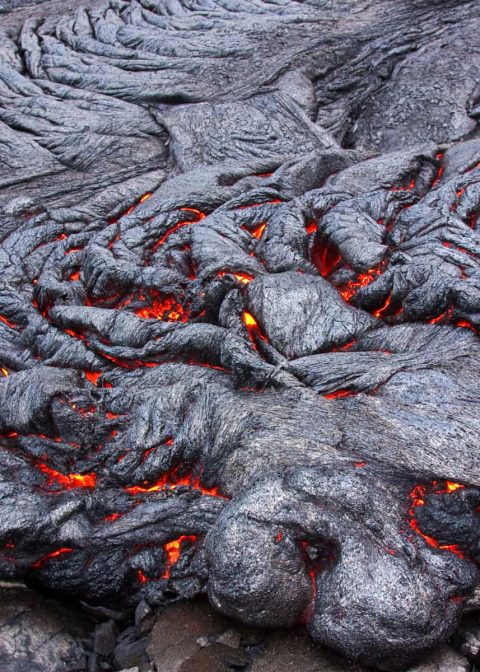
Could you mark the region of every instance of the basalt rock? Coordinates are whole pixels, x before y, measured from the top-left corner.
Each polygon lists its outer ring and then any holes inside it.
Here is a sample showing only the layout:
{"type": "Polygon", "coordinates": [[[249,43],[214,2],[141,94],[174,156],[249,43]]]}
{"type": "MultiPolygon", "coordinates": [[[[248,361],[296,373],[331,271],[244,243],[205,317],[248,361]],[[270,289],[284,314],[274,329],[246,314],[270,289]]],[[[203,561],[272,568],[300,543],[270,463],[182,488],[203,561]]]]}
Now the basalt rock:
{"type": "Polygon", "coordinates": [[[452,635],[479,582],[480,480],[479,440],[480,312],[480,140],[477,133],[480,14],[475,0],[350,1],[156,0],[86,0],[83,4],[49,2],[3,14],[0,34],[0,576],[104,609],[134,609],[138,603],[163,604],[205,592],[216,609],[251,626],[288,627],[303,623],[314,639],[353,659],[385,670],[404,669],[452,635]]]}

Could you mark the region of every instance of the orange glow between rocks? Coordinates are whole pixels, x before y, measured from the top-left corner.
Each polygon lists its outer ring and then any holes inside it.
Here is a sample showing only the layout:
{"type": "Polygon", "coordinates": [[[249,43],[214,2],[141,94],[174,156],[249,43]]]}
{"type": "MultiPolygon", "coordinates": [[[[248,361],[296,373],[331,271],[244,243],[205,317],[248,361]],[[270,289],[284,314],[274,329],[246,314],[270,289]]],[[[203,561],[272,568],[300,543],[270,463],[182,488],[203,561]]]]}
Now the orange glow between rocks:
{"type": "Polygon", "coordinates": [[[167,579],[170,577],[170,573],[172,566],[176,564],[180,558],[181,552],[181,548],[182,544],[186,541],[193,543],[197,542],[197,537],[193,535],[183,535],[179,537],[179,538],[165,544],[164,549],[167,556],[167,567],[162,577],[163,579],[167,579]]]}
{"type": "Polygon", "coordinates": [[[255,350],[258,350],[256,341],[259,339],[263,340],[265,343],[269,343],[267,339],[262,333],[255,318],[250,312],[244,311],[242,316],[242,320],[248,332],[250,340],[255,350]]]}
{"type": "Polygon", "coordinates": [[[13,323],[5,317],[1,315],[0,316],[0,322],[4,323],[7,326],[13,329],[17,329],[19,327],[13,323]]]}
{"type": "Polygon", "coordinates": [[[354,396],[354,392],[348,390],[344,390],[340,389],[341,390],[334,391],[334,392],[323,395],[325,399],[343,398],[344,397],[354,396]]]}
{"type": "Polygon", "coordinates": [[[398,186],[391,187],[390,191],[394,192],[405,191],[410,191],[414,189],[415,187],[415,180],[416,179],[412,178],[408,185],[398,186]]]}
{"type": "Polygon", "coordinates": [[[359,288],[369,286],[382,272],[380,266],[367,271],[366,273],[359,275],[356,279],[349,282],[343,287],[337,288],[344,300],[348,302],[352,298],[359,288]]]}
{"type": "MultiPolygon", "coordinates": [[[[425,498],[429,489],[426,485],[416,485],[409,496],[412,501],[409,511],[409,524],[412,529],[425,540],[428,545],[434,548],[451,552],[461,558],[465,558],[465,554],[461,548],[456,544],[448,545],[442,545],[435,539],[423,533],[416,518],[415,513],[416,508],[425,505],[425,498]]],[[[431,494],[449,494],[466,486],[457,483],[446,481],[443,489],[434,489],[431,494]]],[[[431,485],[434,487],[438,486],[438,482],[434,481],[431,485]]]]}
{"type": "Polygon", "coordinates": [[[262,238],[264,232],[266,227],[266,223],[262,223],[255,229],[251,231],[250,232],[251,236],[259,240],[262,238]]]}
{"type": "Polygon", "coordinates": [[[42,567],[48,560],[58,557],[61,555],[73,552],[73,548],[63,547],[44,556],[34,563],[32,566],[33,569],[38,569],[42,567]]]}
{"type": "Polygon", "coordinates": [[[450,307],[448,309],[437,316],[428,320],[429,324],[436,324],[442,321],[446,321],[451,319],[453,314],[453,309],[454,308],[450,307]]]}
{"type": "Polygon", "coordinates": [[[202,494],[216,497],[225,498],[220,493],[217,487],[207,488],[201,485],[201,475],[194,475],[190,472],[183,476],[178,476],[175,469],[164,474],[152,485],[133,486],[124,488],[125,491],[132,495],[143,494],[172,490],[182,486],[188,487],[192,489],[201,491],[202,494]]]}
{"type": "Polygon", "coordinates": [[[194,208],[183,207],[179,209],[185,212],[189,212],[195,214],[197,218],[193,220],[188,220],[179,222],[167,230],[155,244],[151,247],[151,253],[154,254],[166,241],[169,237],[171,235],[178,230],[183,227],[193,225],[204,219],[206,215],[200,211],[194,208]]]}
{"type": "Polygon", "coordinates": [[[248,284],[255,278],[248,274],[240,272],[219,271],[217,274],[220,279],[226,275],[233,275],[237,281],[243,284],[248,284]]]}
{"type": "Polygon", "coordinates": [[[40,471],[48,476],[48,485],[57,484],[61,486],[66,490],[71,490],[77,488],[93,489],[96,484],[96,473],[84,474],[72,474],[64,475],[57,471],[50,468],[46,465],[40,462],[37,466],[40,471]]]}
{"type": "Polygon", "coordinates": [[[385,302],[382,307],[377,310],[373,312],[373,316],[377,318],[381,318],[386,310],[388,309],[391,303],[391,301],[392,295],[390,294],[387,298],[385,302]]]}
{"type": "Polygon", "coordinates": [[[185,323],[188,319],[188,315],[180,304],[172,297],[166,297],[162,299],[158,297],[154,297],[151,304],[142,308],[140,308],[134,311],[135,315],[144,319],[155,319],[167,321],[177,321],[185,323]]]}
{"type": "Polygon", "coordinates": [[[468,322],[464,320],[461,320],[457,321],[456,326],[462,328],[467,328],[471,330],[474,333],[478,335],[478,332],[476,328],[468,322]]]}
{"type": "Polygon", "coordinates": [[[86,378],[94,385],[96,386],[100,377],[102,376],[103,372],[85,371],[84,373],[86,378]]]}
{"type": "Polygon", "coordinates": [[[335,245],[325,240],[319,240],[317,238],[312,248],[311,257],[313,263],[322,277],[327,277],[332,272],[342,259],[340,254],[335,245]]]}

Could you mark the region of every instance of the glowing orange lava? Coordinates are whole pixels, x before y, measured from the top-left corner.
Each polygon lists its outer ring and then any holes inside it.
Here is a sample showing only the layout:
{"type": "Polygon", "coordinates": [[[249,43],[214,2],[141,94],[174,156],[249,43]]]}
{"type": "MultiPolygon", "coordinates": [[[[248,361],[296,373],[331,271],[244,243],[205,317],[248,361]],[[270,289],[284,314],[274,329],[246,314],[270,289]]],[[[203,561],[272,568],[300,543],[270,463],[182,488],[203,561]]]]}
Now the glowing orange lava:
{"type": "Polygon", "coordinates": [[[388,309],[391,303],[391,299],[392,297],[391,292],[382,306],[382,307],[377,310],[373,312],[373,316],[377,318],[381,318],[386,310],[388,309]]]}
{"type": "Polygon", "coordinates": [[[408,185],[404,185],[391,187],[390,191],[394,192],[403,191],[410,191],[414,189],[415,187],[415,180],[416,179],[412,178],[408,185]]]}
{"type": "Polygon", "coordinates": [[[257,350],[257,339],[262,339],[265,343],[269,343],[267,339],[262,333],[255,318],[250,312],[244,311],[242,317],[243,323],[247,329],[249,336],[251,342],[255,350],[257,350]]]}
{"type": "Polygon", "coordinates": [[[183,207],[179,210],[192,213],[196,215],[196,219],[191,220],[181,221],[174,225],[166,231],[156,243],[152,246],[151,251],[152,254],[156,252],[165,242],[168,238],[168,237],[181,228],[195,224],[204,219],[206,215],[200,211],[194,208],[183,207]]]}
{"type": "MultiPolygon", "coordinates": [[[[447,545],[442,545],[435,539],[423,533],[416,518],[415,513],[416,508],[425,505],[425,498],[430,488],[424,485],[416,485],[409,496],[412,501],[409,511],[409,524],[412,529],[424,539],[429,546],[442,550],[450,551],[461,558],[466,557],[463,551],[457,544],[447,545]]],[[[443,489],[437,489],[433,490],[433,494],[449,494],[459,489],[466,487],[457,483],[446,481],[443,489]]],[[[434,488],[439,485],[435,480],[430,486],[434,488]]]]}
{"type": "Polygon", "coordinates": [[[380,267],[375,267],[377,268],[370,269],[365,273],[359,275],[356,279],[349,282],[343,287],[339,287],[338,290],[346,302],[352,298],[359,288],[368,286],[370,284],[380,275],[382,271],[380,267]]]}
{"type": "Polygon", "coordinates": [[[336,246],[332,243],[326,240],[321,240],[317,238],[313,246],[311,253],[311,259],[322,277],[326,277],[331,273],[341,260],[341,256],[336,246]]]}
{"type": "Polygon", "coordinates": [[[437,316],[428,320],[429,324],[436,324],[443,321],[447,321],[451,319],[453,314],[453,307],[449,307],[448,309],[437,316]]]}
{"type": "Polygon", "coordinates": [[[341,390],[334,391],[334,392],[323,395],[326,399],[342,398],[343,397],[354,396],[355,393],[349,390],[345,390],[339,389],[341,390]]]}
{"type": "Polygon", "coordinates": [[[44,556],[34,563],[32,566],[33,569],[38,569],[42,567],[48,560],[55,558],[61,555],[73,552],[73,548],[64,547],[50,553],[44,556]]]}
{"type": "Polygon", "coordinates": [[[18,326],[10,321],[5,317],[1,315],[0,316],[0,322],[4,323],[7,326],[13,329],[17,329],[18,327],[18,326]]]}
{"type": "Polygon", "coordinates": [[[266,223],[261,223],[257,228],[250,232],[253,237],[259,240],[262,238],[264,232],[266,227],[266,223]]]}
{"type": "Polygon", "coordinates": [[[94,385],[96,386],[100,377],[101,377],[103,372],[102,372],[85,371],[84,373],[86,378],[94,385]]]}
{"type": "Polygon", "coordinates": [[[237,272],[233,273],[235,272],[230,273],[229,271],[220,271],[217,273],[218,277],[223,277],[226,275],[233,275],[237,281],[241,283],[242,284],[249,284],[254,278],[250,275],[245,273],[237,272]]]}
{"type": "Polygon", "coordinates": [[[164,298],[160,298],[159,296],[154,296],[150,305],[138,309],[134,311],[135,315],[145,319],[155,319],[167,321],[179,321],[185,323],[188,319],[188,315],[180,304],[176,301],[174,297],[168,296],[164,298]]]}
{"type": "Polygon", "coordinates": [[[146,484],[142,486],[133,486],[125,488],[125,491],[132,495],[151,493],[155,492],[173,490],[181,486],[185,486],[195,490],[199,490],[206,495],[224,498],[216,487],[210,488],[206,488],[201,485],[201,474],[194,475],[190,472],[183,476],[178,476],[176,469],[162,475],[155,483],[150,485],[146,484]]]}
{"type": "Polygon", "coordinates": [[[57,484],[68,490],[79,488],[93,489],[96,484],[96,473],[84,474],[70,474],[64,475],[57,471],[50,468],[43,463],[39,463],[37,466],[40,471],[48,476],[48,485],[57,484]]]}
{"type": "Polygon", "coordinates": [[[167,556],[167,568],[161,578],[168,579],[170,576],[171,567],[177,563],[180,557],[181,553],[181,545],[186,541],[192,543],[196,543],[197,537],[193,535],[183,535],[178,538],[172,541],[165,544],[164,549],[167,556]]]}

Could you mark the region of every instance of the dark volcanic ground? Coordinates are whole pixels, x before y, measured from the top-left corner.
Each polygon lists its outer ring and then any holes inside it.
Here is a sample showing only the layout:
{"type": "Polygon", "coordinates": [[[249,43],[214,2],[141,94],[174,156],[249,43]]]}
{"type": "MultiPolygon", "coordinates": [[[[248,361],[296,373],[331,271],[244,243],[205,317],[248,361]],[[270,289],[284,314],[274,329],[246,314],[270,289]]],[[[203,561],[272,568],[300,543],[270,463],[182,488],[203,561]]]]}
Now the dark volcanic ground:
{"type": "MultiPolygon", "coordinates": [[[[470,664],[443,646],[448,640],[473,661],[478,655],[477,605],[480,515],[479,404],[480,263],[479,8],[475,1],[114,0],[48,1],[38,4],[2,3],[0,12],[0,579],[18,581],[94,614],[108,643],[82,642],[76,669],[122,669],[136,658],[114,658],[121,643],[143,653],[156,647],[153,623],[186,618],[190,608],[167,605],[206,594],[215,610],[241,624],[227,629],[306,628],[316,643],[335,650],[358,665],[401,671],[433,655],[460,671],[470,664]]],[[[237,630],[236,666],[268,671],[268,646],[274,646],[273,666],[297,646],[325,657],[296,630],[286,650],[279,635],[265,636],[270,644],[241,645],[237,630]]],[[[214,665],[211,646],[228,646],[200,630],[202,666],[214,665]]],[[[26,641],[18,649],[23,666],[33,646],[26,641]]],[[[7,637],[2,656],[16,660],[7,637]]],[[[200,669],[198,659],[180,669],[200,669]]]]}

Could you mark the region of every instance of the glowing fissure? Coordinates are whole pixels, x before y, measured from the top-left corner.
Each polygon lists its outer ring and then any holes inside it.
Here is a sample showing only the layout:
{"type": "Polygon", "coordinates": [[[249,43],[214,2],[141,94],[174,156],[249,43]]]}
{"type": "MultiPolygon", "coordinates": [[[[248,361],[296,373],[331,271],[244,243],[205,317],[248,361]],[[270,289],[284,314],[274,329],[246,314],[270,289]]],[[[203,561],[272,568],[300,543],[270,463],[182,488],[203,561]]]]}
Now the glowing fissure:
{"type": "MultiPolygon", "coordinates": [[[[436,187],[442,176],[444,171],[444,167],[441,163],[440,164],[435,177],[430,188],[433,189],[436,187]]],[[[436,159],[441,162],[443,158],[444,153],[439,151],[436,155],[436,159]]]]}
{"type": "Polygon", "coordinates": [[[172,322],[177,321],[184,323],[188,321],[188,315],[182,306],[178,303],[174,297],[169,296],[162,298],[156,293],[152,293],[152,303],[144,307],[136,309],[134,312],[136,316],[146,319],[154,319],[172,322]]]}
{"type": "Polygon", "coordinates": [[[248,274],[240,272],[220,271],[216,274],[221,278],[227,275],[233,275],[237,281],[241,284],[248,284],[255,278],[248,274]]]}
{"type": "Polygon", "coordinates": [[[39,569],[43,567],[49,560],[56,558],[62,555],[71,553],[75,549],[68,547],[65,547],[58,549],[49,553],[38,560],[32,565],[32,569],[39,569]]]}
{"type": "Polygon", "coordinates": [[[303,558],[311,583],[311,593],[309,603],[300,617],[300,624],[307,624],[311,621],[314,614],[317,595],[317,588],[316,575],[321,569],[321,565],[314,566],[308,555],[307,550],[310,543],[306,541],[300,541],[299,544],[303,558]]]}
{"type": "Polygon", "coordinates": [[[342,287],[337,288],[344,300],[348,302],[356,294],[357,290],[370,284],[383,272],[383,264],[374,268],[370,269],[365,273],[358,275],[356,279],[350,281],[342,287]]]}
{"type": "Polygon", "coordinates": [[[337,247],[332,243],[325,239],[321,239],[317,236],[312,248],[311,257],[313,263],[322,277],[326,277],[338,266],[342,259],[337,247]]]}
{"type": "Polygon", "coordinates": [[[0,322],[1,322],[7,326],[12,329],[19,329],[18,325],[15,324],[9,320],[4,316],[0,315],[0,322]]]}
{"type": "Polygon", "coordinates": [[[415,515],[415,509],[425,505],[425,497],[429,494],[449,494],[465,487],[464,485],[458,483],[447,481],[440,487],[438,481],[433,481],[430,486],[422,485],[418,485],[414,487],[409,496],[412,501],[409,511],[409,525],[418,535],[422,537],[429,546],[442,550],[449,551],[455,554],[461,558],[465,558],[465,553],[458,545],[454,544],[447,545],[441,544],[434,538],[424,534],[420,527],[415,515]]]}
{"type": "Polygon", "coordinates": [[[180,211],[192,213],[196,215],[196,219],[190,220],[181,221],[169,228],[153,246],[152,246],[150,251],[152,255],[156,253],[159,249],[173,233],[184,227],[193,225],[197,223],[206,217],[206,215],[200,211],[194,208],[184,207],[180,208],[180,211]]]}
{"type": "Polygon", "coordinates": [[[179,561],[181,554],[181,547],[184,542],[189,542],[193,544],[197,541],[197,537],[193,535],[183,535],[178,538],[169,542],[164,545],[164,550],[167,557],[167,566],[162,576],[163,579],[168,579],[170,576],[171,568],[179,561]]]}
{"type": "Polygon", "coordinates": [[[154,484],[145,483],[142,485],[132,486],[124,488],[125,491],[132,495],[144,494],[174,490],[179,487],[184,486],[194,490],[199,490],[202,494],[221,498],[225,499],[226,497],[222,495],[217,487],[209,488],[204,487],[201,483],[201,473],[194,474],[191,470],[184,475],[178,475],[179,467],[163,474],[154,484]]]}
{"type": "Polygon", "coordinates": [[[48,476],[48,487],[55,484],[60,486],[65,490],[71,490],[77,488],[93,489],[96,485],[96,473],[82,474],[76,474],[74,473],[65,475],[49,467],[43,463],[38,463],[37,467],[40,471],[48,476]]]}
{"type": "Polygon", "coordinates": [[[340,389],[333,392],[323,395],[325,399],[332,399],[353,396],[356,394],[354,391],[342,389],[340,389]]]}
{"type": "Polygon", "coordinates": [[[395,192],[408,191],[412,191],[415,187],[415,180],[413,177],[407,185],[405,185],[395,186],[390,188],[390,191],[395,192]]]}
{"type": "Polygon", "coordinates": [[[251,342],[255,350],[258,350],[257,342],[258,338],[268,344],[268,340],[261,331],[256,319],[250,312],[244,311],[242,315],[242,319],[243,323],[246,328],[251,342]]]}

